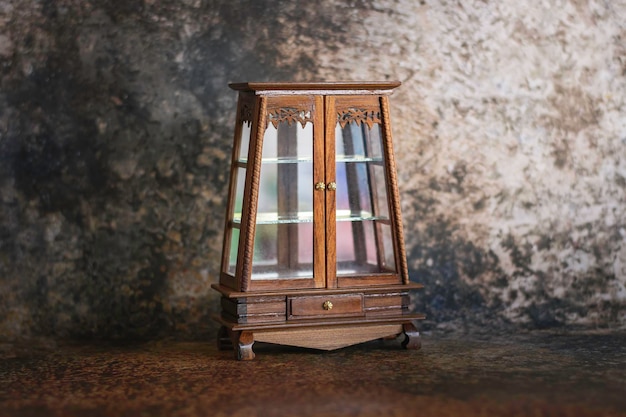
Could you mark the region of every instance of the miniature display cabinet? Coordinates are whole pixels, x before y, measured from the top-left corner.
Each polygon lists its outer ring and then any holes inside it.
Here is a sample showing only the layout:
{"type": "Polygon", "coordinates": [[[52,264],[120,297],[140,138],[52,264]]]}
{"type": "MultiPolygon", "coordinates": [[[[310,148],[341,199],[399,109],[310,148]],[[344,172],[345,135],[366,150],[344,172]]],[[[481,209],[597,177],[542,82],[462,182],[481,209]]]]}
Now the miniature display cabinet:
{"type": "Polygon", "coordinates": [[[404,334],[403,346],[415,349],[420,347],[419,335],[413,322],[425,316],[409,313],[409,290],[421,288],[419,284],[409,283],[390,126],[388,96],[401,82],[327,82],[323,83],[241,83],[229,84],[239,94],[220,280],[213,288],[221,293],[222,314],[216,318],[221,324],[217,345],[222,349],[233,348],[239,360],[254,359],[252,346],[255,341],[329,350],[381,338],[390,339],[404,334]]]}

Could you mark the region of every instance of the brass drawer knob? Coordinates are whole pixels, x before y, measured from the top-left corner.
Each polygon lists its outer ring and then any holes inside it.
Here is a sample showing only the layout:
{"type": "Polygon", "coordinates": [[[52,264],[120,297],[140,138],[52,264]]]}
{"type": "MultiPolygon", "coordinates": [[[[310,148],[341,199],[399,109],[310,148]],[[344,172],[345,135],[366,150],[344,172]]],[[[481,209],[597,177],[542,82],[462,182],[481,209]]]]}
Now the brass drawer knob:
{"type": "Polygon", "coordinates": [[[329,182],[327,186],[327,189],[331,191],[335,191],[337,188],[337,184],[334,182],[329,182]]]}
{"type": "Polygon", "coordinates": [[[323,190],[327,187],[326,186],[323,182],[319,182],[315,184],[315,189],[318,190],[323,190]]]}
{"type": "Polygon", "coordinates": [[[333,305],[331,301],[325,301],[322,306],[324,310],[330,311],[333,307],[333,305]]]}

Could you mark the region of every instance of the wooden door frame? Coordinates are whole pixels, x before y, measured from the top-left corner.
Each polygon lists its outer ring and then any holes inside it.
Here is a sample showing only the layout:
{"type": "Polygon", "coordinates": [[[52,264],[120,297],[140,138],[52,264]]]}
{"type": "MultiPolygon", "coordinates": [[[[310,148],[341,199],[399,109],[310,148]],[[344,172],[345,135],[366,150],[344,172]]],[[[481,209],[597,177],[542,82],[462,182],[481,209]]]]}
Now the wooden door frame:
{"type": "Polygon", "coordinates": [[[314,95],[286,96],[268,96],[260,95],[257,100],[260,104],[254,118],[258,123],[252,125],[256,140],[250,151],[253,156],[246,179],[246,196],[250,201],[248,206],[242,210],[249,214],[246,224],[246,230],[241,230],[241,237],[246,233],[245,247],[240,244],[240,252],[243,252],[241,271],[237,276],[241,277],[241,291],[263,291],[279,289],[291,289],[324,288],[326,284],[325,267],[326,236],[324,226],[326,222],[324,211],[324,198],[323,193],[317,193],[314,189],[316,182],[323,181],[324,163],[324,105],[322,96],[314,95]],[[262,160],[263,140],[268,122],[269,113],[270,109],[287,108],[291,105],[301,105],[309,101],[313,127],[313,182],[311,186],[313,198],[313,278],[293,278],[258,280],[252,280],[252,261],[253,257],[260,174],[262,160]]]}

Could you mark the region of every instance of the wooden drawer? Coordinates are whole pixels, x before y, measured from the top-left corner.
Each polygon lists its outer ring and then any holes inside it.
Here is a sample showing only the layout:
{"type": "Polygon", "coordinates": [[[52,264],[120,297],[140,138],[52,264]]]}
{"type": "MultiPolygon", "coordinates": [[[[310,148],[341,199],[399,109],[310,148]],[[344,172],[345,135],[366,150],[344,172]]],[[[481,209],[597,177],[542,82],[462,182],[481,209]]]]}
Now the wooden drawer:
{"type": "Polygon", "coordinates": [[[288,298],[288,317],[290,320],[297,319],[301,319],[327,317],[347,317],[364,316],[363,294],[341,294],[339,295],[317,296],[310,296],[292,297],[288,298]]]}
{"type": "Polygon", "coordinates": [[[364,300],[364,310],[367,317],[401,315],[408,312],[409,298],[408,292],[400,292],[396,293],[390,293],[366,294],[364,300]]]}
{"type": "Polygon", "coordinates": [[[223,297],[221,301],[222,309],[222,317],[230,321],[243,324],[273,322],[284,322],[286,314],[285,301],[285,297],[262,297],[234,299],[223,297]]]}

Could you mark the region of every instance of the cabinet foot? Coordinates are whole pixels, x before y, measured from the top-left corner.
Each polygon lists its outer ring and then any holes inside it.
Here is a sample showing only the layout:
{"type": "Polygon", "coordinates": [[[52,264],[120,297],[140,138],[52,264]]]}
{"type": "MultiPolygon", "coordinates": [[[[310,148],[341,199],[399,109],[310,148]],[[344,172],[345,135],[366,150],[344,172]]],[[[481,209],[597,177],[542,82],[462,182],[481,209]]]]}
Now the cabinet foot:
{"type": "Polygon", "coordinates": [[[237,345],[235,349],[235,353],[236,359],[241,360],[250,360],[254,359],[255,355],[253,351],[252,347],[254,343],[254,337],[252,332],[243,331],[239,333],[237,339],[237,345]]]}
{"type": "Polygon", "coordinates": [[[421,342],[419,333],[416,328],[414,324],[410,323],[405,323],[403,326],[403,331],[405,338],[402,343],[402,347],[406,349],[417,350],[421,348],[421,342]]]}

